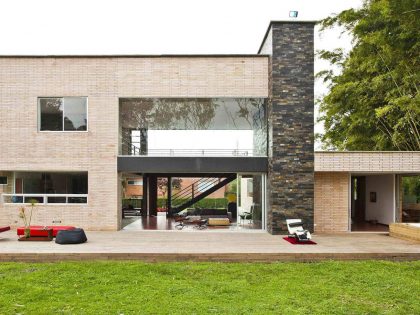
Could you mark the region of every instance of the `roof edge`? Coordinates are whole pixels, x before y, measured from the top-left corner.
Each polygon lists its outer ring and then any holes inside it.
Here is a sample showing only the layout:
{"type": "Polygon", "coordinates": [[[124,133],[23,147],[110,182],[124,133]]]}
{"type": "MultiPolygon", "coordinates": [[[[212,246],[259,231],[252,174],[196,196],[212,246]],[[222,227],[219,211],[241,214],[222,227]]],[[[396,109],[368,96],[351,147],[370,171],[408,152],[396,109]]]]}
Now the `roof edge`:
{"type": "Polygon", "coordinates": [[[257,53],[260,54],[262,48],[268,35],[271,28],[273,24],[286,24],[290,23],[303,24],[315,24],[319,22],[320,21],[312,20],[271,20],[268,26],[262,41],[260,45],[257,53]]]}
{"type": "Polygon", "coordinates": [[[328,153],[335,154],[335,153],[342,154],[348,154],[346,153],[355,154],[363,154],[386,153],[399,153],[403,154],[416,153],[420,153],[420,151],[321,151],[316,150],[313,152],[318,153],[323,153],[330,154],[328,153]]]}
{"type": "Polygon", "coordinates": [[[238,57],[270,57],[266,54],[143,54],[145,55],[137,54],[133,54],[97,55],[92,54],[70,55],[57,55],[51,54],[53,55],[0,55],[0,58],[201,58],[208,57],[215,58],[238,57]]]}

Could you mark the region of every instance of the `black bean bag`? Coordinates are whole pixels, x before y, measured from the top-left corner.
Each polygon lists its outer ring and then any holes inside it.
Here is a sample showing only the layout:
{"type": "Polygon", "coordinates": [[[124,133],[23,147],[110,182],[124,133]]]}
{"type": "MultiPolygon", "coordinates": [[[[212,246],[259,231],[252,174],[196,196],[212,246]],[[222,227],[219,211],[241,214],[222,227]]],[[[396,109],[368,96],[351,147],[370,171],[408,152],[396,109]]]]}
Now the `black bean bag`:
{"type": "Polygon", "coordinates": [[[83,243],[87,241],[87,238],[85,233],[83,229],[79,228],[75,228],[77,229],[69,230],[62,230],[58,232],[55,241],[55,243],[60,244],[78,244],[83,243]]]}

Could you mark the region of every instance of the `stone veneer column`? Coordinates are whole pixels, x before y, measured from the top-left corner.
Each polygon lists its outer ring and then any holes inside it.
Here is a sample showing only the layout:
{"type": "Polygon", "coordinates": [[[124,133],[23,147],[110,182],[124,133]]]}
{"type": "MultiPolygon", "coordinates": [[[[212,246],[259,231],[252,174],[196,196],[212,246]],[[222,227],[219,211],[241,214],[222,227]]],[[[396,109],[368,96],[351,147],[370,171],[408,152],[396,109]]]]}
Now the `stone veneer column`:
{"type": "Polygon", "coordinates": [[[269,160],[268,185],[268,214],[267,227],[269,232],[273,234],[280,234],[287,233],[287,227],[285,222],[286,218],[301,218],[306,228],[313,231],[314,225],[314,26],[314,22],[272,22],[260,52],[271,54],[270,98],[268,104],[269,130],[269,160]]]}

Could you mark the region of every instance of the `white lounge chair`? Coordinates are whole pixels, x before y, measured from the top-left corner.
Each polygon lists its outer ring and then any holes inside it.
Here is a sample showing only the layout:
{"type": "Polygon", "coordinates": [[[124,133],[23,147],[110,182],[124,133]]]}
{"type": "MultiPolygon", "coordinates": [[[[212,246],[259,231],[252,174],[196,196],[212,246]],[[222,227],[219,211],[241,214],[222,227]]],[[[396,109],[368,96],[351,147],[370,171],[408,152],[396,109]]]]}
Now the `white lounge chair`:
{"type": "Polygon", "coordinates": [[[288,229],[289,237],[291,237],[295,238],[300,242],[306,242],[310,240],[311,240],[311,235],[309,231],[304,229],[303,227],[302,220],[300,219],[287,219],[286,221],[288,229]]]}

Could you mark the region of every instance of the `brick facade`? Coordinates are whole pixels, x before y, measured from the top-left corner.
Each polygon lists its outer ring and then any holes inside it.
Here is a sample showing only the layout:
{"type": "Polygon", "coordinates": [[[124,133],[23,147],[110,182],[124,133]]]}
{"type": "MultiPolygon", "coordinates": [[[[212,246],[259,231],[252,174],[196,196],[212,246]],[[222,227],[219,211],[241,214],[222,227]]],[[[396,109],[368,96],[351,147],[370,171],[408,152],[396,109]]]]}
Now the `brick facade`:
{"type": "Polygon", "coordinates": [[[349,172],[382,173],[416,173],[420,172],[420,152],[416,151],[408,152],[400,152],[385,151],[379,152],[354,151],[350,152],[315,152],[315,172],[349,172]]]}
{"type": "MultiPolygon", "coordinates": [[[[314,71],[313,22],[272,22],[260,50],[265,56],[202,56],[64,57],[0,57],[0,175],[8,175],[8,185],[0,186],[0,193],[10,193],[13,171],[61,172],[72,171],[88,172],[89,197],[87,205],[38,205],[34,215],[33,224],[48,225],[54,221],[83,227],[87,229],[114,230],[121,228],[122,175],[117,172],[117,159],[120,139],[118,121],[119,98],[139,97],[186,98],[247,97],[268,98],[268,125],[267,230],[274,234],[286,233],[285,218],[302,218],[306,227],[319,233],[340,232],[349,231],[349,178],[351,173],[420,173],[420,152],[314,152],[314,71]],[[37,97],[84,96],[88,98],[88,132],[38,132],[38,112],[37,97]]],[[[0,204],[0,225],[19,225],[18,205],[0,204]]]]}
{"type": "Polygon", "coordinates": [[[269,111],[269,132],[270,146],[269,150],[268,195],[269,206],[268,208],[267,227],[270,233],[277,234],[288,232],[285,223],[286,218],[301,218],[308,229],[313,230],[313,223],[314,209],[313,205],[314,183],[314,43],[314,23],[273,22],[261,47],[261,51],[271,53],[271,73],[269,111]],[[267,47],[267,43],[272,43],[272,47],[267,47]]]}
{"type": "MultiPolygon", "coordinates": [[[[120,228],[121,212],[120,200],[121,192],[121,176],[117,173],[118,135],[118,97],[268,97],[268,58],[263,56],[233,56],[231,57],[55,57],[0,57],[0,171],[88,171],[89,198],[87,205],[38,205],[33,218],[33,224],[48,225],[54,221],[83,227],[87,229],[116,230],[120,228]],[[37,99],[41,96],[88,96],[88,132],[39,132],[37,124],[37,99]]],[[[8,225],[15,226],[21,224],[18,214],[18,205],[0,204],[0,225],[8,225]]]]}
{"type": "Polygon", "coordinates": [[[323,172],[321,173],[315,173],[314,207],[314,220],[315,226],[314,228],[316,233],[328,233],[345,232],[349,231],[349,188],[350,174],[343,172],[323,172]]]}

